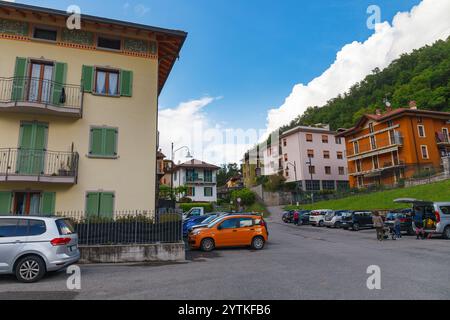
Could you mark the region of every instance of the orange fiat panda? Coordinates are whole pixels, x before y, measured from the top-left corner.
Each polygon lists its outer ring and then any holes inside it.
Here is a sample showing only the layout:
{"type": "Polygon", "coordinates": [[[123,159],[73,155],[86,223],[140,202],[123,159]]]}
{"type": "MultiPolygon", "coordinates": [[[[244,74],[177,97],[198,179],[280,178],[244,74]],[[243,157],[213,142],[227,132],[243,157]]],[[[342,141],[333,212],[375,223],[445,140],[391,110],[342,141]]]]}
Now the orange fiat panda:
{"type": "Polygon", "coordinates": [[[200,249],[207,252],[214,250],[214,248],[228,247],[249,246],[256,250],[260,250],[264,248],[265,244],[268,240],[268,235],[267,224],[261,216],[245,214],[239,215],[228,215],[220,218],[213,221],[205,228],[196,229],[190,233],[188,239],[190,247],[194,249],[200,249]]]}

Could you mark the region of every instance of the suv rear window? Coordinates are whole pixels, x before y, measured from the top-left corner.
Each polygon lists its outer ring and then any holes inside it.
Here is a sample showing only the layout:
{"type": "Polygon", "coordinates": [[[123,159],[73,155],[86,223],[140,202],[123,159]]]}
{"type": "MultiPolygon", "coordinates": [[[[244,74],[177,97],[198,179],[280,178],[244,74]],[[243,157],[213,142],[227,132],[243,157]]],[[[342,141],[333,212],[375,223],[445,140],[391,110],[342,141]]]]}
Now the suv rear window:
{"type": "Polygon", "coordinates": [[[55,221],[60,235],[70,235],[76,233],[75,229],[72,223],[69,219],[60,219],[55,221]]]}
{"type": "Polygon", "coordinates": [[[36,236],[44,234],[46,231],[46,225],[44,221],[40,220],[29,220],[29,224],[28,235],[31,236],[36,236]]]}

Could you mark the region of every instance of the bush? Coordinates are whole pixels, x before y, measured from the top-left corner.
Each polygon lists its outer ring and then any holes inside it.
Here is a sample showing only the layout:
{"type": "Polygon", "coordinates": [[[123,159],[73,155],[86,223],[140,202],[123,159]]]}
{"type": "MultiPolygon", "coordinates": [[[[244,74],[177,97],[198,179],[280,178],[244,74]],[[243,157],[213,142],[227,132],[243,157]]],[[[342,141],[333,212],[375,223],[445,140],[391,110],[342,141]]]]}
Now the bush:
{"type": "Polygon", "coordinates": [[[201,207],[204,208],[205,212],[208,213],[214,211],[214,208],[212,203],[180,203],[179,206],[183,211],[184,212],[186,212],[193,208],[197,207],[201,207]]]}
{"type": "Polygon", "coordinates": [[[194,201],[190,198],[188,197],[185,197],[181,198],[179,202],[182,203],[191,203],[194,201]]]}
{"type": "Polygon", "coordinates": [[[244,189],[232,191],[231,198],[234,203],[237,204],[237,200],[238,198],[242,199],[240,204],[246,206],[250,206],[254,204],[256,200],[256,196],[254,192],[247,188],[244,188],[244,189]]]}

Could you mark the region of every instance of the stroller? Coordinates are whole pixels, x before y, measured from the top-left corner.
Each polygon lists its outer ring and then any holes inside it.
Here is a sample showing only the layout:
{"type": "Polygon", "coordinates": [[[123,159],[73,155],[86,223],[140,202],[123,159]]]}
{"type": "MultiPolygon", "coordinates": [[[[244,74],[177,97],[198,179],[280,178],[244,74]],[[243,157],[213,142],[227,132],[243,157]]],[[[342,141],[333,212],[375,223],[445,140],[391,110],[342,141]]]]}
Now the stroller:
{"type": "Polygon", "coordinates": [[[383,231],[384,231],[384,239],[386,240],[390,238],[393,240],[397,240],[397,235],[395,231],[395,227],[394,224],[390,223],[385,223],[383,231]]]}

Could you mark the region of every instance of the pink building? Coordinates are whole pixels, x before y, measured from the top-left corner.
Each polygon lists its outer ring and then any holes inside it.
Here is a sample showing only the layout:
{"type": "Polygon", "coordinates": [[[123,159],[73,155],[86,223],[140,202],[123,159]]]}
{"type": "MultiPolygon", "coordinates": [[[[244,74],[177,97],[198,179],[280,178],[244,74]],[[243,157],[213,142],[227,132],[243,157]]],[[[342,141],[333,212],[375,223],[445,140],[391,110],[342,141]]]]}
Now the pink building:
{"type": "Polygon", "coordinates": [[[340,190],[347,189],[349,185],[347,162],[345,155],[345,139],[336,137],[336,132],[330,131],[328,124],[327,126],[308,127],[300,126],[285,132],[280,138],[282,151],[281,158],[284,178],[285,177],[288,183],[298,181],[302,190],[307,191],[334,190],[340,190]]]}

